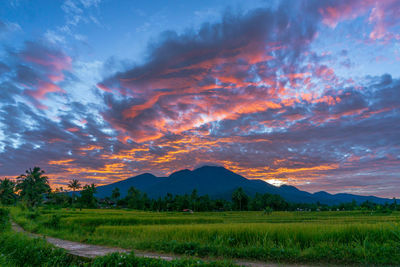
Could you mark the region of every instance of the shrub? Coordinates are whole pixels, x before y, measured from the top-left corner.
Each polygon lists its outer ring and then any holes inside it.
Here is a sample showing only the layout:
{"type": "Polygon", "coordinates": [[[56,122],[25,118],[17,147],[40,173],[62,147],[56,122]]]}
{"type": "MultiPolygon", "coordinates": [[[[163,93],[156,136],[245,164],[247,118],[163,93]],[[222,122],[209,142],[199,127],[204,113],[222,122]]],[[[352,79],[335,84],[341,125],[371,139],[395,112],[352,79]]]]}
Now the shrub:
{"type": "Polygon", "coordinates": [[[34,239],[30,238],[25,235],[20,233],[7,232],[0,235],[0,254],[4,254],[5,256],[12,266],[73,266],[79,265],[81,261],[77,258],[68,254],[62,249],[56,248],[49,244],[43,239],[38,238],[34,239]]]}
{"type": "Polygon", "coordinates": [[[9,218],[9,210],[4,208],[0,208],[0,231],[4,231],[8,229],[10,225],[9,218]]]}

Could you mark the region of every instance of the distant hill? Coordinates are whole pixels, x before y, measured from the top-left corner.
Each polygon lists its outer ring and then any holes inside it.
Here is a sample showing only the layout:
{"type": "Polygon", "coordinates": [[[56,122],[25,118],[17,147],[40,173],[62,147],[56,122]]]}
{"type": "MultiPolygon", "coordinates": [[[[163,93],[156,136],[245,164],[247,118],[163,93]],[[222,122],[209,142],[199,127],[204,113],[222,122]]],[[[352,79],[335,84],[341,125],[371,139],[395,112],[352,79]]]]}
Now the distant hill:
{"type": "Polygon", "coordinates": [[[262,180],[249,180],[244,177],[222,167],[210,166],[204,166],[192,171],[187,169],[178,171],[173,173],[167,177],[157,177],[148,173],[143,174],[121,181],[107,185],[97,187],[97,197],[104,198],[111,195],[113,189],[117,187],[120,189],[121,197],[127,196],[128,189],[132,186],[143,192],[147,193],[149,197],[156,198],[165,196],[167,193],[176,194],[189,194],[196,188],[199,195],[203,195],[207,194],[213,198],[221,198],[230,200],[233,191],[238,187],[242,187],[247,194],[252,195],[256,193],[263,193],[278,194],[290,202],[301,203],[312,203],[318,201],[325,204],[337,204],[347,202],[351,202],[353,199],[359,203],[368,200],[377,203],[391,202],[393,200],[369,196],[363,196],[348,194],[330,194],[323,191],[315,193],[310,193],[300,190],[293,186],[284,185],[279,187],[274,186],[262,180]]]}

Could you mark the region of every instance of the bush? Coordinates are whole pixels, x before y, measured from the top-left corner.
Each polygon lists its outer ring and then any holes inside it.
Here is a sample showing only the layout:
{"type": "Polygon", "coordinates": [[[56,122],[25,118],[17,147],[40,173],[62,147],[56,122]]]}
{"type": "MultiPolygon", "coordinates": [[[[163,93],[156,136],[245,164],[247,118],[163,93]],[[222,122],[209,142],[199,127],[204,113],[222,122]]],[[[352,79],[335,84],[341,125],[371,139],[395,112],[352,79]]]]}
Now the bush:
{"type": "Polygon", "coordinates": [[[264,213],[264,214],[269,215],[273,212],[273,209],[271,207],[267,206],[266,208],[265,206],[264,213]]]}
{"type": "Polygon", "coordinates": [[[74,266],[81,264],[81,260],[68,254],[62,249],[56,248],[49,244],[43,239],[38,238],[34,239],[30,238],[25,235],[20,233],[7,232],[0,234],[0,254],[4,254],[10,265],[15,266],[74,266]]]}
{"type": "Polygon", "coordinates": [[[4,208],[0,208],[0,231],[4,231],[8,229],[10,225],[10,223],[9,218],[10,220],[9,210],[4,208]]]}

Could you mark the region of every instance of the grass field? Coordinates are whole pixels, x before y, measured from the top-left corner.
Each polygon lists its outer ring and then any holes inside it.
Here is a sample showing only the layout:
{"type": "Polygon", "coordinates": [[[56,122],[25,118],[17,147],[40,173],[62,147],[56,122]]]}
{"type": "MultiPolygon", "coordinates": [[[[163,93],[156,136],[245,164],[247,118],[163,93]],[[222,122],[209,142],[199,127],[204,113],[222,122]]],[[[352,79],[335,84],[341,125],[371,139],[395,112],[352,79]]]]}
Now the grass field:
{"type": "Polygon", "coordinates": [[[274,212],[268,215],[261,212],[217,212],[188,214],[175,212],[168,213],[116,210],[42,210],[34,212],[24,211],[14,207],[12,214],[13,219],[27,230],[65,239],[89,243],[164,252],[205,257],[251,259],[276,262],[313,263],[400,265],[400,212],[382,213],[361,211],[309,212],[274,212]]]}
{"type": "Polygon", "coordinates": [[[186,257],[169,261],[158,259],[142,257],[137,257],[134,252],[128,253],[113,253],[91,259],[78,257],[70,254],[63,249],[55,247],[42,238],[34,238],[30,237],[24,233],[18,233],[11,230],[8,208],[0,207],[0,266],[11,267],[63,266],[74,267],[105,267],[120,266],[133,267],[135,266],[146,267],[229,267],[238,266],[230,261],[202,261],[198,259],[186,257]]]}

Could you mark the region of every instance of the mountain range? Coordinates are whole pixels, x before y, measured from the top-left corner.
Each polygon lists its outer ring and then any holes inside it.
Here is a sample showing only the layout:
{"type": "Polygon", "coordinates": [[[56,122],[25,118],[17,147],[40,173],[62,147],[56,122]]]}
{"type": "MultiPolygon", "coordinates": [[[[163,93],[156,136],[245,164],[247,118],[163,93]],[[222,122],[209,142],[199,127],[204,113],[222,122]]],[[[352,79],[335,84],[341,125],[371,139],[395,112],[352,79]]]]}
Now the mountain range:
{"type": "Polygon", "coordinates": [[[146,173],[136,176],[114,183],[97,187],[96,197],[103,198],[111,196],[112,191],[117,187],[120,189],[121,197],[125,197],[130,187],[134,187],[142,192],[146,192],[150,198],[164,197],[167,193],[183,195],[192,193],[193,189],[197,189],[199,195],[203,195],[207,194],[212,198],[220,198],[230,200],[233,191],[241,186],[248,195],[253,195],[256,193],[267,193],[280,195],[289,202],[300,203],[314,203],[318,201],[321,203],[330,205],[354,201],[360,203],[368,200],[372,202],[379,203],[392,202],[392,200],[373,196],[363,196],[344,193],[332,194],[323,191],[312,193],[300,190],[293,186],[285,185],[278,187],[270,184],[262,180],[248,179],[229,170],[223,167],[211,166],[203,166],[192,171],[187,169],[178,171],[173,173],[167,177],[159,177],[146,173]]]}

